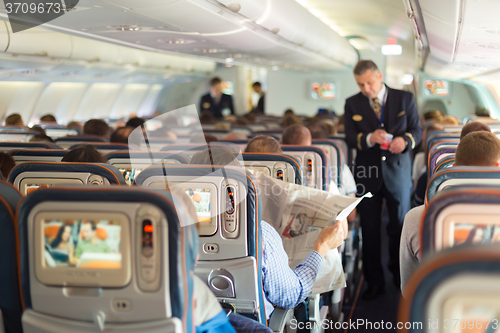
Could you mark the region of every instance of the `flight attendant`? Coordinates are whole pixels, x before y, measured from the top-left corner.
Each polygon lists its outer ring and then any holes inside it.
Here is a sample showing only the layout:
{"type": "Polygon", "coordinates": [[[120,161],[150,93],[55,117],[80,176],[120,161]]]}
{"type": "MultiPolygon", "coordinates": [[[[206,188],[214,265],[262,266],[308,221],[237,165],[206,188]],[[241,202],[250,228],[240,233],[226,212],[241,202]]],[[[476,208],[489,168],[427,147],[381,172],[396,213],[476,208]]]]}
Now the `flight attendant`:
{"type": "Polygon", "coordinates": [[[216,77],[210,81],[210,92],[202,97],[200,103],[200,113],[205,112],[209,112],[213,114],[215,118],[221,118],[235,113],[233,103],[232,96],[222,93],[222,82],[220,78],[216,77]]]}
{"type": "Polygon", "coordinates": [[[400,281],[399,264],[399,248],[401,231],[405,215],[410,210],[410,198],[412,186],[411,177],[411,150],[421,141],[422,131],[414,99],[412,93],[390,88],[383,83],[383,76],[374,62],[369,60],[360,60],[354,69],[354,77],[361,91],[345,101],[345,126],[346,140],[350,148],[357,149],[356,163],[354,173],[358,189],[358,195],[370,192],[374,195],[371,199],[363,200],[359,206],[363,239],[363,256],[364,276],[369,288],[361,296],[367,300],[375,298],[384,292],[385,282],[381,259],[381,219],[383,202],[385,198],[389,215],[387,230],[389,241],[389,269],[393,276],[393,282],[399,288],[400,281]]]}

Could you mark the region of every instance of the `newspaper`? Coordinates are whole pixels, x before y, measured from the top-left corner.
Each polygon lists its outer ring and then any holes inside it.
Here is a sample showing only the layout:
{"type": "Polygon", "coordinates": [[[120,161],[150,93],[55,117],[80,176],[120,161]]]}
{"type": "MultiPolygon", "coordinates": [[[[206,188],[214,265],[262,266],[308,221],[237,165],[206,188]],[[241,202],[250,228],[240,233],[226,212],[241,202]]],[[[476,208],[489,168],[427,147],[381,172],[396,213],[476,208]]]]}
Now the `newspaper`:
{"type": "MultiPolygon", "coordinates": [[[[311,251],[323,227],[334,225],[338,221],[345,220],[363,198],[371,198],[371,192],[359,198],[344,196],[308,187],[285,182],[280,180],[268,177],[256,171],[255,175],[257,179],[262,200],[263,212],[262,219],[274,227],[282,237],[284,248],[289,258],[289,265],[293,269],[303,261],[311,251]]],[[[326,254],[324,262],[319,272],[312,291],[313,294],[325,292],[345,287],[345,278],[340,255],[337,249],[333,249],[326,254]]]]}

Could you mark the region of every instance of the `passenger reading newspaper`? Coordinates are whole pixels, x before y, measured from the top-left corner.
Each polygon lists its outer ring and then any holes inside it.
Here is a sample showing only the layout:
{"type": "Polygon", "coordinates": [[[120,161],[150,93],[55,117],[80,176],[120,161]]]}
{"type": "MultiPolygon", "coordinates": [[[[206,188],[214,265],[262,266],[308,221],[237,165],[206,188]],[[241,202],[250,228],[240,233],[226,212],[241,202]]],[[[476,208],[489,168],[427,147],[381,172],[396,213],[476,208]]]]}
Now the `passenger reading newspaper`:
{"type": "MultiPolygon", "coordinates": [[[[361,198],[356,198],[334,194],[328,192],[275,179],[255,171],[253,175],[257,178],[263,206],[262,220],[267,222],[276,229],[282,237],[284,247],[289,259],[289,266],[293,269],[303,261],[313,249],[315,243],[323,227],[334,225],[338,221],[344,221],[363,198],[371,198],[370,192],[361,198]]],[[[336,248],[328,252],[318,274],[312,290],[313,294],[322,293],[344,287],[345,281],[341,258],[336,248]]]]}

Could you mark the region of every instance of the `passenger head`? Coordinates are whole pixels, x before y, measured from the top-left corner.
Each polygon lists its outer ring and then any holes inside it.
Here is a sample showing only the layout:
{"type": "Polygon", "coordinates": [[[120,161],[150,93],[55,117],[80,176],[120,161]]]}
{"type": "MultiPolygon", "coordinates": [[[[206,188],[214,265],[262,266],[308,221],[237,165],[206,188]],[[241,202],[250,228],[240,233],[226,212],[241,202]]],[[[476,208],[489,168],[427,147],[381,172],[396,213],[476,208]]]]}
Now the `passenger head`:
{"type": "Polygon", "coordinates": [[[493,133],[484,131],[476,131],[478,132],[473,132],[466,135],[460,140],[455,156],[455,166],[497,166],[500,161],[500,141],[493,133]]]}
{"type": "Polygon", "coordinates": [[[244,152],[249,153],[282,153],[282,150],[277,140],[270,136],[264,135],[260,135],[251,139],[247,145],[244,152]]]}
{"type": "Polygon", "coordinates": [[[109,126],[104,120],[100,119],[89,119],[84,125],[83,130],[83,134],[97,135],[98,136],[105,137],[109,137],[110,133],[110,129],[109,126]]]}
{"type": "Polygon", "coordinates": [[[338,119],[337,130],[339,132],[344,132],[345,128],[344,125],[345,115],[343,114],[341,115],[340,115],[338,119]]]}
{"type": "Polygon", "coordinates": [[[253,83],[252,87],[255,92],[259,94],[262,93],[262,87],[260,82],[257,82],[253,83]]]}
{"type": "Polygon", "coordinates": [[[77,121],[72,121],[68,123],[66,127],[69,129],[74,129],[78,130],[79,133],[82,133],[83,131],[83,127],[81,123],[77,121]]]}
{"type": "Polygon", "coordinates": [[[369,60],[360,60],[355,66],[353,71],[355,78],[357,84],[360,89],[362,94],[370,99],[375,99],[382,88],[383,82],[383,75],[378,69],[377,65],[373,61],[369,60]]]}
{"type": "Polygon", "coordinates": [[[425,122],[426,121],[432,121],[441,122],[443,119],[443,115],[440,111],[436,110],[428,110],[430,111],[426,111],[423,116],[425,122]]]}
{"type": "Polygon", "coordinates": [[[8,116],[5,120],[5,126],[24,126],[24,123],[22,118],[20,114],[15,113],[8,116]]]}
{"type": "Polygon", "coordinates": [[[250,124],[254,123],[256,119],[256,115],[258,114],[262,114],[262,112],[258,109],[253,109],[253,110],[244,115],[243,117],[247,120],[248,124],[250,124]]]}
{"type": "Polygon", "coordinates": [[[490,111],[484,108],[480,108],[475,111],[475,115],[479,117],[491,117],[490,112],[490,111]]]}
{"type": "Polygon", "coordinates": [[[202,124],[211,124],[215,122],[215,118],[212,113],[208,111],[205,111],[201,113],[199,117],[201,125],[202,124]]]}
{"type": "Polygon", "coordinates": [[[127,122],[125,126],[128,127],[132,127],[132,129],[139,127],[145,123],[145,122],[142,118],[138,117],[131,117],[127,122]]]}
{"type": "Polygon", "coordinates": [[[56,236],[54,240],[50,244],[53,249],[57,248],[61,242],[67,243],[70,239],[71,238],[72,226],[66,223],[60,227],[56,236]]]}
{"type": "Polygon", "coordinates": [[[228,148],[222,147],[210,147],[193,155],[190,161],[190,164],[211,165],[234,166],[241,167],[241,164],[237,160],[235,156],[228,148]]]}
{"type": "Polygon", "coordinates": [[[284,116],[294,115],[295,114],[293,110],[291,109],[287,109],[286,111],[285,109],[284,116]]]}
{"type": "Polygon", "coordinates": [[[249,138],[244,133],[240,132],[230,132],[221,139],[224,140],[228,140],[226,141],[237,140],[246,140],[249,138]]]}
{"type": "Polygon", "coordinates": [[[233,124],[231,125],[240,126],[245,126],[249,125],[249,121],[244,117],[237,117],[235,121],[231,123],[233,124]]]}
{"type": "Polygon", "coordinates": [[[128,144],[129,140],[129,137],[134,128],[130,127],[118,127],[112,134],[110,138],[110,142],[115,143],[121,143],[128,144]]]}
{"type": "Polygon", "coordinates": [[[220,78],[216,77],[214,78],[212,78],[210,82],[210,88],[211,94],[217,97],[220,97],[222,94],[222,82],[220,78]]]}
{"type": "Polygon", "coordinates": [[[312,139],[311,134],[308,128],[304,126],[300,125],[295,125],[289,127],[284,130],[282,138],[282,143],[286,145],[299,145],[310,146],[312,143],[312,139]]]}
{"type": "Polygon", "coordinates": [[[53,143],[54,141],[53,139],[45,134],[36,134],[28,141],[31,142],[48,142],[53,143]]]}
{"type": "Polygon", "coordinates": [[[67,153],[62,159],[61,162],[71,162],[92,163],[108,163],[104,157],[94,146],[90,145],[81,145],[67,153]]]}
{"type": "Polygon", "coordinates": [[[280,124],[282,128],[285,128],[294,125],[302,125],[302,121],[297,116],[293,115],[286,115],[282,120],[280,124]]]}
{"type": "Polygon", "coordinates": [[[47,114],[40,117],[40,122],[43,123],[52,123],[57,124],[57,121],[55,117],[51,114],[47,114]]]}
{"type": "Polygon", "coordinates": [[[83,231],[83,237],[82,237],[85,241],[90,242],[97,238],[96,237],[97,232],[96,231],[97,227],[94,221],[84,221],[81,228],[83,231]]]}
{"type": "Polygon", "coordinates": [[[15,167],[16,163],[13,157],[9,154],[4,152],[0,152],[0,171],[4,178],[7,179],[9,174],[11,170],[15,167]]]}
{"type": "Polygon", "coordinates": [[[190,140],[190,143],[206,143],[217,142],[219,141],[217,137],[210,133],[198,133],[194,135],[193,135],[190,140]]]}
{"type": "Polygon", "coordinates": [[[450,115],[446,115],[440,123],[443,125],[451,125],[455,126],[459,124],[457,119],[454,117],[450,115]]]}
{"type": "Polygon", "coordinates": [[[306,127],[308,128],[311,134],[312,139],[328,139],[329,134],[328,131],[325,126],[321,123],[317,122],[317,123],[310,124],[310,125],[306,127]]]}
{"type": "Polygon", "coordinates": [[[463,126],[461,133],[460,138],[461,139],[471,132],[482,131],[491,132],[491,130],[489,126],[484,123],[478,122],[468,122],[467,124],[463,126]]]}

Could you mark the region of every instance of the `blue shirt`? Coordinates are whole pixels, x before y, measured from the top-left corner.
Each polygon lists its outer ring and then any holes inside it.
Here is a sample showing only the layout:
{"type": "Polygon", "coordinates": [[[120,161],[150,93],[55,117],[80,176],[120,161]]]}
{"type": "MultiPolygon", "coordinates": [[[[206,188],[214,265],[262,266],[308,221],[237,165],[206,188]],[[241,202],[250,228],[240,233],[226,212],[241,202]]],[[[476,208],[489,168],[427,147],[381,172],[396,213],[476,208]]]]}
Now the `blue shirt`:
{"type": "Polygon", "coordinates": [[[323,263],[323,258],[317,251],[311,251],[304,261],[293,270],[289,266],[289,259],[284,249],[281,238],[276,230],[266,222],[262,220],[261,225],[262,229],[263,245],[262,276],[265,299],[265,308],[267,317],[269,318],[274,309],[274,305],[287,309],[294,308],[301,302],[305,300],[310,293],[317,276],[318,271],[323,263]]]}

